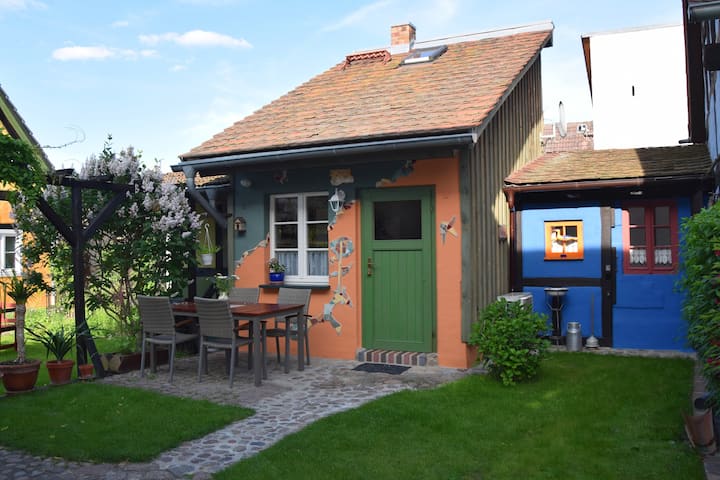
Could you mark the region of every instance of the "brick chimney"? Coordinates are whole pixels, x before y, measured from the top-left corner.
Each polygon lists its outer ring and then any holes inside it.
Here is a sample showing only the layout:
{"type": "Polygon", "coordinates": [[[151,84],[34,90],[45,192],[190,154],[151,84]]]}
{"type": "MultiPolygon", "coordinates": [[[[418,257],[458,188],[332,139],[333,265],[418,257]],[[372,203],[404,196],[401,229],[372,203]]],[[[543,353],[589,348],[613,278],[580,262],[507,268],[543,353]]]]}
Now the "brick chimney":
{"type": "Polygon", "coordinates": [[[408,52],[412,47],[415,41],[416,35],[416,27],[411,23],[391,26],[391,53],[401,53],[408,52]]]}

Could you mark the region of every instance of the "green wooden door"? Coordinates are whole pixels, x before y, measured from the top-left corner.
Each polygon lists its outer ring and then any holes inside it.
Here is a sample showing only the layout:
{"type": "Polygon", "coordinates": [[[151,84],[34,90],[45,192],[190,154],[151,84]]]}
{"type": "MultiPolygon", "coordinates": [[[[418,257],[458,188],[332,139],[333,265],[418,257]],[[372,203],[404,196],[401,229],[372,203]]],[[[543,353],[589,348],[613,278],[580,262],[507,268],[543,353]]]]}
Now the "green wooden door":
{"type": "Polygon", "coordinates": [[[418,352],[431,352],[435,350],[435,261],[433,237],[433,189],[428,187],[416,188],[388,188],[361,191],[362,210],[362,224],[363,314],[362,327],[364,348],[370,348],[418,352]]]}

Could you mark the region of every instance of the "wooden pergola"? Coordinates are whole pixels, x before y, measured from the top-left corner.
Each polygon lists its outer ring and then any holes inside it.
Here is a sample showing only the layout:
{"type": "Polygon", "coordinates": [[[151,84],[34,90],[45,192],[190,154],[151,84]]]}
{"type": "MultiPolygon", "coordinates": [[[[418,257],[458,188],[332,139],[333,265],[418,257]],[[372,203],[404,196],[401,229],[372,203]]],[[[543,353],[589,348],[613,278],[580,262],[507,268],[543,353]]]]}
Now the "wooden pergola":
{"type": "MultiPolygon", "coordinates": [[[[86,363],[88,354],[99,377],[105,377],[105,372],[93,338],[86,322],[85,297],[85,284],[84,273],[85,269],[84,254],[85,246],[102,224],[113,214],[126,198],[125,193],[131,189],[132,185],[111,183],[110,178],[89,179],[85,180],[68,176],[69,171],[57,171],[47,177],[48,185],[60,185],[71,189],[71,207],[72,217],[69,226],[42,196],[37,197],[37,205],[39,209],[70,245],[72,250],[74,295],[75,327],[78,333],[77,340],[77,365],[86,363]],[[82,191],[87,189],[102,190],[116,193],[113,197],[92,220],[88,226],[84,227],[82,223],[83,204],[82,199],[82,191]]],[[[0,194],[0,200],[7,200],[8,192],[3,190],[0,194]]]]}

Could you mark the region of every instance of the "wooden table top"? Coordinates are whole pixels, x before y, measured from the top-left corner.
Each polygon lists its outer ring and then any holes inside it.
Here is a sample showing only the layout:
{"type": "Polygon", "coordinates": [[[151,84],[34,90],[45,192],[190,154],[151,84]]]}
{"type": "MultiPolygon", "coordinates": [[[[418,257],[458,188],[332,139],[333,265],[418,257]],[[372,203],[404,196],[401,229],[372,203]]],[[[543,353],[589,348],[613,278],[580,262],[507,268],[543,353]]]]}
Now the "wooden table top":
{"type": "MultiPolygon", "coordinates": [[[[292,312],[304,307],[304,304],[288,304],[266,303],[247,303],[249,304],[230,303],[230,309],[232,314],[241,316],[252,317],[257,316],[280,315],[285,313],[292,312]]],[[[196,314],[196,307],[194,302],[190,301],[186,301],[172,304],[172,308],[175,313],[181,314],[183,313],[192,314],[196,314]]]]}

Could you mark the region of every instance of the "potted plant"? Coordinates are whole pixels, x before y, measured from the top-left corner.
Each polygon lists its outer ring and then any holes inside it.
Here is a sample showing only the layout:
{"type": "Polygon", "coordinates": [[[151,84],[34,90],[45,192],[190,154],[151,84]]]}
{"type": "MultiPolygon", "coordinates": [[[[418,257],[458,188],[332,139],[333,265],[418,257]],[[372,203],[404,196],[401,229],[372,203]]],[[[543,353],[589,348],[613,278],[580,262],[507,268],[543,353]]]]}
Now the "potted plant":
{"type": "Polygon", "coordinates": [[[275,256],[268,261],[270,283],[282,283],[284,280],[284,273],[286,269],[285,265],[281,263],[275,256]]]}
{"type": "Polygon", "coordinates": [[[53,360],[46,360],[46,365],[50,379],[52,385],[62,385],[70,382],[73,368],[75,361],[64,358],[71,350],[74,346],[76,334],[75,329],[66,329],[63,324],[56,328],[40,327],[35,329],[27,328],[27,331],[30,337],[40,342],[46,349],[46,355],[48,359],[51,353],[55,359],[53,360]]]}
{"type": "Polygon", "coordinates": [[[211,265],[213,262],[215,254],[221,249],[220,246],[214,244],[210,235],[209,226],[206,222],[205,227],[205,232],[198,241],[198,245],[197,250],[200,256],[202,265],[207,266],[211,265]]]}
{"type": "Polygon", "coordinates": [[[238,278],[236,275],[222,275],[218,273],[214,277],[215,281],[215,285],[218,292],[218,298],[224,299],[228,298],[229,291],[234,285],[235,280],[238,278]]]}
{"type": "Polygon", "coordinates": [[[17,347],[17,356],[15,360],[0,362],[0,372],[5,390],[10,394],[28,391],[34,389],[41,361],[33,359],[26,359],[25,350],[25,325],[26,303],[33,294],[42,291],[50,290],[41,273],[36,271],[29,271],[20,276],[14,275],[7,284],[7,295],[14,300],[16,305],[15,316],[15,331],[17,347]]]}

